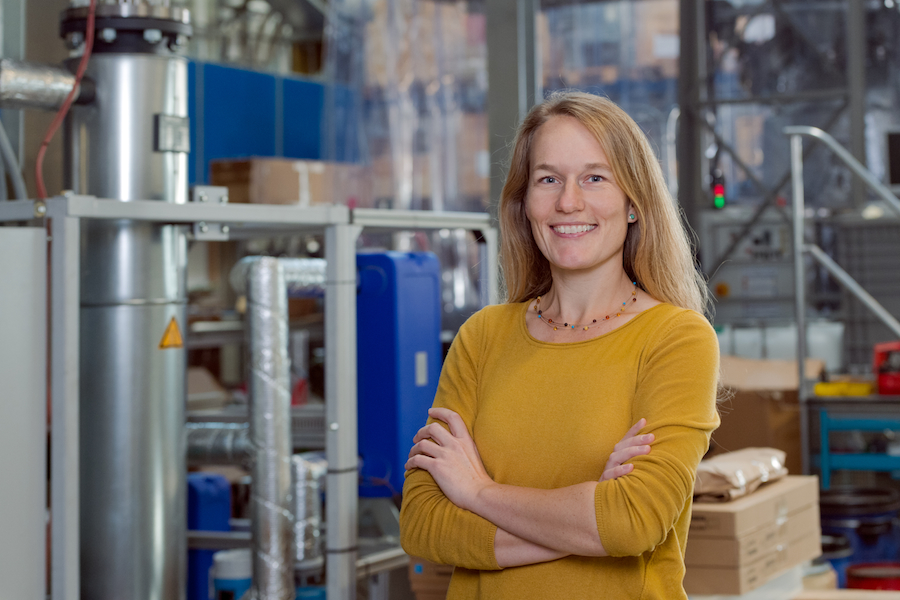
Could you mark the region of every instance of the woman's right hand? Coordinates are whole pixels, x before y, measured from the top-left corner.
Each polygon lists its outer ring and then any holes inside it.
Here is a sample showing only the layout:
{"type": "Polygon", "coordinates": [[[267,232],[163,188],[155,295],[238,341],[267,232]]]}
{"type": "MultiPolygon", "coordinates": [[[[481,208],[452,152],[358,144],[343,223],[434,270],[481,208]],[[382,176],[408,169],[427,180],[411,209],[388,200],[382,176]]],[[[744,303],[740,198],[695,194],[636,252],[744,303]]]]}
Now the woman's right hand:
{"type": "Polygon", "coordinates": [[[615,446],[606,463],[600,482],[616,479],[629,473],[634,469],[633,464],[623,464],[637,456],[649,454],[650,450],[650,444],[654,439],[654,434],[637,435],[638,432],[646,426],[646,419],[642,418],[631,428],[615,446]]]}

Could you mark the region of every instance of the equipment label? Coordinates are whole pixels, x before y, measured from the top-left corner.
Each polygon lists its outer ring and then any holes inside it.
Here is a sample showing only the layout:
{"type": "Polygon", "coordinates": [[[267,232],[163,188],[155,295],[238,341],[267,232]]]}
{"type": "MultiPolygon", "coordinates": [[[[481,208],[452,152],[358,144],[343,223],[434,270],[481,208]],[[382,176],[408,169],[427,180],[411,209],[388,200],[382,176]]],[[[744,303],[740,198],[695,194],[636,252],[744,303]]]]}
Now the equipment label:
{"type": "Polygon", "coordinates": [[[176,348],[183,348],[183,339],[181,334],[175,317],[172,317],[165,331],[159,344],[159,349],[176,348]]]}
{"type": "Polygon", "coordinates": [[[415,378],[416,380],[415,385],[418,387],[423,387],[428,385],[428,367],[427,352],[421,351],[415,353],[415,378]]]}

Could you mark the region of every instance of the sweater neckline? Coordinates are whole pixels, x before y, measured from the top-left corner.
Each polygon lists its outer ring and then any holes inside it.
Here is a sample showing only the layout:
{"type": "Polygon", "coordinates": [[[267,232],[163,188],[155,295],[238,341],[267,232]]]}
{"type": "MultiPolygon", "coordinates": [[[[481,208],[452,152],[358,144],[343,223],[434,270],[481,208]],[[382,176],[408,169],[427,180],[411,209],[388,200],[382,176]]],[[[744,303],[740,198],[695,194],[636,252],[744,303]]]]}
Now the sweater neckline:
{"type": "Polygon", "coordinates": [[[628,321],[612,330],[594,337],[584,340],[569,342],[548,342],[540,340],[532,335],[527,326],[526,317],[529,308],[533,300],[529,300],[522,303],[520,309],[518,319],[520,331],[529,343],[543,347],[560,348],[573,348],[592,343],[616,334],[629,328],[634,323],[643,319],[645,315],[662,306],[666,306],[666,303],[659,303],[636,314],[628,321]]]}

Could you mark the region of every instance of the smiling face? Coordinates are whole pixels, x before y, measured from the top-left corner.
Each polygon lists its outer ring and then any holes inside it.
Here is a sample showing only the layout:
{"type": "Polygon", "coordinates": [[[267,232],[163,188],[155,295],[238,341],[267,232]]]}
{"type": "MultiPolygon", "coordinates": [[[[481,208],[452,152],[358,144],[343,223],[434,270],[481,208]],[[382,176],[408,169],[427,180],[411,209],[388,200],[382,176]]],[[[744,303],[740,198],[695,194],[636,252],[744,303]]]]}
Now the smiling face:
{"type": "Polygon", "coordinates": [[[563,271],[603,270],[612,277],[623,269],[622,256],[630,213],[634,212],[630,203],[615,181],[605,152],[593,135],[576,118],[556,115],[539,127],[534,134],[530,159],[531,170],[525,201],[525,209],[535,241],[556,275],[563,271]]]}

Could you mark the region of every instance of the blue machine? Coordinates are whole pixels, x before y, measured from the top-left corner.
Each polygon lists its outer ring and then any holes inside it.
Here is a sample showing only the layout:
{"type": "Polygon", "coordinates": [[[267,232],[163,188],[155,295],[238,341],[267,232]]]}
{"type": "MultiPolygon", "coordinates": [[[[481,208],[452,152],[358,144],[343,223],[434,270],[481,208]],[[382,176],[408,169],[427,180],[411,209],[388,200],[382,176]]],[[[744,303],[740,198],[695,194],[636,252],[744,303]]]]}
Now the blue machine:
{"type": "Polygon", "coordinates": [[[404,466],[415,434],[425,422],[436,391],[442,363],[441,331],[441,269],[436,256],[430,253],[379,252],[358,254],[359,287],[357,306],[358,400],[358,445],[362,464],[360,494],[364,497],[389,497],[401,491],[404,478],[404,466]]]}
{"type": "MultiPolygon", "coordinates": [[[[230,531],[231,501],[231,489],[229,481],[222,475],[202,472],[188,473],[188,505],[187,524],[189,530],[220,531],[230,531]]],[[[188,581],[187,600],[206,600],[209,596],[209,571],[212,565],[214,550],[190,549],[188,553],[188,581]]]]}

